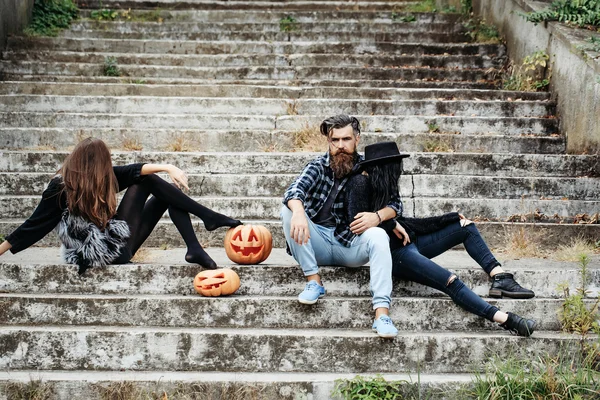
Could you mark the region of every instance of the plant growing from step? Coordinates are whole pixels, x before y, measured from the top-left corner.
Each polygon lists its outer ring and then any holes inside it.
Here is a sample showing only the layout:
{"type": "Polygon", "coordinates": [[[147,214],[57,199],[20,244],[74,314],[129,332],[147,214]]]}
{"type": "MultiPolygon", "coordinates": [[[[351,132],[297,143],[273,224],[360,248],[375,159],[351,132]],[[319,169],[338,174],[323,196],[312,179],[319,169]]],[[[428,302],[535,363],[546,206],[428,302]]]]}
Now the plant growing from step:
{"type": "Polygon", "coordinates": [[[501,38],[500,33],[496,27],[492,25],[488,25],[485,21],[475,18],[470,18],[464,25],[467,31],[466,35],[470,37],[473,42],[487,44],[497,44],[501,42],[501,38]]]}
{"type": "Polygon", "coordinates": [[[526,91],[541,91],[546,90],[550,83],[549,78],[544,78],[549,59],[549,55],[545,51],[541,50],[534,53],[524,58],[522,64],[518,66],[512,66],[508,68],[508,72],[503,79],[503,87],[505,90],[526,91]]]}
{"type": "Polygon", "coordinates": [[[3,393],[7,399],[16,400],[49,400],[55,398],[56,395],[53,388],[47,383],[45,383],[40,380],[32,380],[26,383],[16,382],[9,382],[4,387],[3,393]]]}
{"type": "Polygon", "coordinates": [[[121,72],[119,68],[117,63],[117,59],[115,57],[109,56],[110,57],[105,57],[103,68],[103,72],[104,76],[113,77],[117,77],[121,76],[121,72]]]}
{"type": "Polygon", "coordinates": [[[594,303],[588,307],[584,300],[590,293],[588,289],[591,278],[588,266],[591,258],[583,252],[579,257],[580,269],[579,273],[581,281],[581,286],[577,288],[575,294],[570,294],[569,286],[568,282],[561,284],[558,289],[562,293],[564,301],[559,312],[559,319],[561,323],[563,331],[581,335],[583,340],[589,333],[600,333],[600,326],[599,322],[600,318],[599,310],[600,300],[600,296],[594,303]]]}
{"type": "Polygon", "coordinates": [[[25,34],[32,36],[49,36],[53,37],[58,35],[61,30],[69,28],[73,20],[77,19],[79,11],[73,0],[35,0],[32,15],[32,22],[25,30],[25,34]]]}
{"type": "Polygon", "coordinates": [[[160,8],[150,11],[132,14],[131,9],[125,10],[102,9],[91,11],[89,19],[97,21],[111,21],[120,20],[138,22],[163,22],[164,18],[162,17],[160,8]]]}
{"type": "Polygon", "coordinates": [[[324,136],[320,132],[318,125],[312,125],[306,122],[298,129],[291,132],[292,142],[294,151],[319,151],[323,149],[326,144],[324,136]]]}
{"type": "Polygon", "coordinates": [[[591,400],[600,398],[600,374],[595,368],[595,360],[590,357],[584,357],[571,349],[563,349],[558,356],[545,355],[536,357],[527,354],[526,359],[514,356],[495,357],[487,366],[484,374],[476,372],[472,391],[467,398],[474,398],[480,400],[530,400],[555,399],[591,400]]]}
{"type": "Polygon", "coordinates": [[[279,24],[281,33],[282,32],[288,32],[286,33],[297,31],[299,28],[297,20],[292,16],[288,15],[288,16],[281,18],[279,24]]]}
{"type": "Polygon", "coordinates": [[[435,3],[435,0],[423,0],[418,3],[414,4],[413,4],[408,7],[408,11],[413,12],[421,12],[423,13],[436,12],[437,10],[435,3]]]}
{"type": "Polygon", "coordinates": [[[394,12],[392,12],[391,17],[392,21],[397,22],[401,22],[406,23],[415,22],[417,19],[414,15],[410,14],[404,15],[394,12]]]}
{"type": "Polygon", "coordinates": [[[600,1],[596,0],[554,0],[548,9],[523,15],[530,22],[536,23],[551,21],[557,21],[582,27],[587,26],[600,27],[600,1]]]}

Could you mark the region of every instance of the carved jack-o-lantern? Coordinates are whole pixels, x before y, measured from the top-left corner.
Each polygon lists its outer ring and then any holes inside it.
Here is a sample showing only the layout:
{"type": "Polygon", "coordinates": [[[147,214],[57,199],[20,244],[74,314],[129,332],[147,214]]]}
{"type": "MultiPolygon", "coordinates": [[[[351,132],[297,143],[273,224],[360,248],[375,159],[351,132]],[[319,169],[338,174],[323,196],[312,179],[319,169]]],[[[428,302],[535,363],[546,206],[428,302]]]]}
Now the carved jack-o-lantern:
{"type": "Polygon", "coordinates": [[[207,270],[203,271],[197,274],[194,280],[194,287],[199,294],[206,296],[213,296],[228,295],[234,293],[240,286],[240,279],[236,272],[230,269],[224,268],[225,269],[207,270]]]}
{"type": "Polygon", "coordinates": [[[234,262],[240,264],[257,264],[267,259],[272,249],[272,236],[268,229],[261,225],[240,225],[229,230],[226,234],[224,244],[227,256],[234,262]]]}

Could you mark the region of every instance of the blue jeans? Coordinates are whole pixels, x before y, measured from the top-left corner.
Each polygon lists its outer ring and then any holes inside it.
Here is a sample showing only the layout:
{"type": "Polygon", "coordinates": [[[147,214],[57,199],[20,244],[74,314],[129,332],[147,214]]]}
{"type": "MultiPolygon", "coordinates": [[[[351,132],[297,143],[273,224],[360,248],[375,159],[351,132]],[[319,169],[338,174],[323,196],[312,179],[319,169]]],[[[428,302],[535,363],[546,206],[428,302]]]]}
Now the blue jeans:
{"type": "Polygon", "coordinates": [[[393,275],[399,278],[416,282],[441,291],[447,294],[458,305],[467,311],[492,321],[495,313],[499,310],[482,299],[472,291],[454,274],[430,260],[458,244],[463,243],[468,253],[488,274],[492,269],[500,264],[491,253],[474,224],[461,227],[461,223],[457,222],[431,234],[419,235],[414,242],[404,247],[392,251],[393,267],[393,275]]]}
{"type": "Polygon", "coordinates": [[[305,276],[313,275],[319,273],[319,265],[337,265],[349,267],[358,267],[368,262],[370,263],[370,289],[373,296],[373,309],[380,308],[389,308],[391,302],[392,282],[392,262],[388,235],[383,229],[376,227],[366,230],[363,234],[356,236],[349,248],[342,245],[334,236],[334,229],[315,224],[307,217],[310,234],[309,242],[301,246],[291,238],[290,229],[292,213],[287,206],[283,206],[281,212],[284,233],[293,257],[300,265],[305,276]]]}

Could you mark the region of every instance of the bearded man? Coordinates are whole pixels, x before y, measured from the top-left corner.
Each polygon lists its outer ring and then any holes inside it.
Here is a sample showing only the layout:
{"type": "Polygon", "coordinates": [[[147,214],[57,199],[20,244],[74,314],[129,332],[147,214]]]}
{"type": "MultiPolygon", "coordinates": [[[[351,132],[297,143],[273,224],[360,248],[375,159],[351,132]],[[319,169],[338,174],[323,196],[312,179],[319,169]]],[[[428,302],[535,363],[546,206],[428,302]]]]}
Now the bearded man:
{"type": "Polygon", "coordinates": [[[370,262],[370,285],[375,313],[375,320],[372,328],[380,337],[393,338],[398,332],[388,314],[391,301],[392,281],[392,262],[389,245],[389,237],[383,229],[378,227],[381,222],[402,214],[400,197],[397,193],[387,206],[376,212],[360,212],[351,224],[346,220],[344,206],[345,185],[362,157],[357,152],[357,146],[360,140],[360,124],[356,118],[346,115],[338,115],[324,120],[320,127],[321,134],[327,137],[329,148],[327,153],[308,163],[300,175],[285,192],[281,216],[288,249],[299,264],[308,282],[298,297],[299,302],[305,304],[315,304],[326,292],[319,274],[319,265],[333,265],[355,267],[370,262]]]}

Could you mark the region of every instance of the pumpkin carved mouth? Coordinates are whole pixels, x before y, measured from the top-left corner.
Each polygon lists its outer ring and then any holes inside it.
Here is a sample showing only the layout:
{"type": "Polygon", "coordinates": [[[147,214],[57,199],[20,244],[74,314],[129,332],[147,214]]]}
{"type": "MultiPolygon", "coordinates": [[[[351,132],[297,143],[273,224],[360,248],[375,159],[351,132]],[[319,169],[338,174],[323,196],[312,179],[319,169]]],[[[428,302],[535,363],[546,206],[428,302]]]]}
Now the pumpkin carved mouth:
{"type": "Polygon", "coordinates": [[[249,247],[243,247],[235,245],[232,242],[231,246],[234,251],[243,255],[246,256],[257,254],[261,252],[264,247],[265,246],[249,247]]]}

